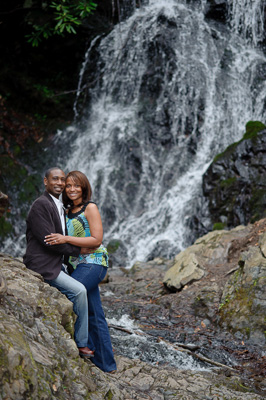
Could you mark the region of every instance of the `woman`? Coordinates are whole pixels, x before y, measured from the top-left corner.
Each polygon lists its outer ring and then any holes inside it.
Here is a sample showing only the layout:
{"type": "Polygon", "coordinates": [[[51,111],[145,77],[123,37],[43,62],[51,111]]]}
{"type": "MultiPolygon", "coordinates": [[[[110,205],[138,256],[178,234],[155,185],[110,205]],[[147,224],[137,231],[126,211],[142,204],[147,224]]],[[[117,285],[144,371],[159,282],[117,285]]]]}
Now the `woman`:
{"type": "Polygon", "coordinates": [[[89,340],[88,347],[95,352],[92,362],[101,369],[106,372],[112,372],[116,370],[116,364],[114,358],[108,326],[102,308],[98,284],[103,280],[107,272],[108,264],[108,254],[106,248],[102,245],[103,233],[102,223],[99,211],[95,203],[91,201],[92,192],[90,184],[86,176],[81,171],[71,171],[66,178],[66,185],[63,194],[63,202],[65,207],[69,209],[66,219],[68,232],[69,237],[52,233],[46,237],[46,242],[52,245],[57,244],[69,243],[78,246],[93,249],[90,253],[80,255],[78,258],[70,257],[69,261],[74,270],[71,276],[86,286],[88,297],[89,319],[89,340]]]}

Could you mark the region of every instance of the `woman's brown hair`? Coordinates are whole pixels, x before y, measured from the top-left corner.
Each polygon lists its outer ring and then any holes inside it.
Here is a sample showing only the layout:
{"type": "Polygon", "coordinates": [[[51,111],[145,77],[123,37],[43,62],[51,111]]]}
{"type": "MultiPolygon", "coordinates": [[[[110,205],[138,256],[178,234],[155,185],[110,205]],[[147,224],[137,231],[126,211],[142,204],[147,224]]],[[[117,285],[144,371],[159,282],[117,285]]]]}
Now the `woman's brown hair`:
{"type": "MultiPolygon", "coordinates": [[[[91,200],[92,195],[92,191],[91,186],[88,179],[85,174],[79,171],[72,171],[67,174],[66,179],[71,178],[74,182],[76,184],[80,185],[82,189],[82,201],[81,205],[91,200]]],[[[68,198],[64,189],[62,196],[64,206],[69,208],[73,206],[73,201],[68,198]]]]}

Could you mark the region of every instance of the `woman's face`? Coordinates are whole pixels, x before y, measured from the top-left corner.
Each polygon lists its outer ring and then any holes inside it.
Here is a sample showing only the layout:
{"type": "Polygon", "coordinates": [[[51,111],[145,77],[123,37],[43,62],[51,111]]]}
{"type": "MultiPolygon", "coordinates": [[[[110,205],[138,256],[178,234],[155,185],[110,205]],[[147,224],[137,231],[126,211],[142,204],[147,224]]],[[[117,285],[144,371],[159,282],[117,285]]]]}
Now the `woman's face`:
{"type": "Polygon", "coordinates": [[[79,204],[82,200],[82,187],[70,177],[68,177],[66,181],[65,190],[65,192],[68,198],[73,201],[74,204],[79,204]]]}

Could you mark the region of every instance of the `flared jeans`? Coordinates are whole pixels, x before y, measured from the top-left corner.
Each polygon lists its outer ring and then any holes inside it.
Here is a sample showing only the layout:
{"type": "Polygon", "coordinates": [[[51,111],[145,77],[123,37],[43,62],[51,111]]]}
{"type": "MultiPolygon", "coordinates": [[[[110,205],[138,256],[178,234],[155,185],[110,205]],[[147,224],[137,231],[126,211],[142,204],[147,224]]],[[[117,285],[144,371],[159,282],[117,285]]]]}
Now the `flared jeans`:
{"type": "Polygon", "coordinates": [[[95,354],[93,358],[90,359],[95,365],[105,372],[116,370],[116,363],[114,357],[108,325],[107,324],[102,306],[98,284],[104,279],[107,272],[107,268],[97,264],[89,264],[83,263],[78,265],[72,274],[71,277],[83,284],[87,288],[89,320],[89,334],[87,346],[92,350],[95,350],[95,354]]]}

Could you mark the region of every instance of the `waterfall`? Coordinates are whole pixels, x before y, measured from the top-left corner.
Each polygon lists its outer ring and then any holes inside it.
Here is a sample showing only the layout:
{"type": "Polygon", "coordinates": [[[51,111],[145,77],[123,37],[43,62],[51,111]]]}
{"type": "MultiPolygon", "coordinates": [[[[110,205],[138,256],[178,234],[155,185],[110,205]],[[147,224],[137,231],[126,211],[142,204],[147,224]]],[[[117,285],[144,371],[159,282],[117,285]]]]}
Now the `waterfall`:
{"type": "MultiPolygon", "coordinates": [[[[86,119],[81,128],[74,126],[64,135],[72,138],[71,157],[64,161],[66,170],[78,169],[86,173],[92,185],[95,200],[100,208],[104,225],[106,243],[113,238],[121,240],[127,249],[128,265],[132,265],[135,260],[145,260],[152,255],[171,257],[192,242],[188,222],[195,212],[196,201],[201,197],[201,186],[202,176],[215,155],[231,143],[240,139],[245,131],[245,124],[250,120],[265,120],[265,83],[257,77],[266,60],[258,45],[263,33],[263,1],[245,1],[245,7],[241,8],[238,1],[229,0],[228,24],[217,24],[204,18],[204,0],[200,5],[174,0],[151,0],[145,5],[136,9],[133,15],[115,27],[112,32],[97,44],[97,64],[93,66],[96,76],[88,76],[83,67],[80,86],[88,84],[89,102],[86,119]],[[255,21],[262,21],[256,28],[255,21]],[[252,32],[252,40],[247,32],[252,32]],[[90,86],[91,79],[96,83],[90,86]]],[[[87,61],[94,47],[92,45],[86,56],[87,61]]]]}
{"type": "MultiPolygon", "coordinates": [[[[137,260],[143,261],[157,256],[172,257],[194,241],[195,237],[191,227],[194,216],[208,231],[211,227],[207,213],[202,211],[206,205],[202,200],[201,184],[203,175],[215,155],[223,150],[230,144],[240,139],[245,131],[245,125],[250,119],[265,122],[265,102],[266,84],[263,75],[266,60],[262,50],[265,38],[264,27],[265,4],[263,0],[228,0],[227,5],[227,18],[223,24],[205,16],[208,0],[149,0],[127,2],[127,12],[121,11],[121,21],[108,35],[95,37],[87,50],[81,70],[74,109],[76,120],[73,126],[57,134],[55,162],[67,170],[79,169],[88,176],[93,188],[93,197],[101,212],[104,228],[104,244],[113,239],[120,239],[127,254],[126,266],[130,266],[137,260]],[[82,99],[87,102],[82,121],[78,119],[82,99]]],[[[25,234],[16,243],[10,239],[5,242],[1,250],[18,254],[17,243],[21,249],[25,241],[25,234]]],[[[18,231],[20,216],[16,215],[16,226],[18,231]]],[[[21,232],[25,231],[25,220],[21,232]]]]}
{"type": "Polygon", "coordinates": [[[231,25],[234,32],[239,33],[247,42],[252,43],[256,46],[258,43],[263,41],[264,37],[264,13],[266,5],[264,1],[256,0],[228,0],[230,15],[231,25]]]}

